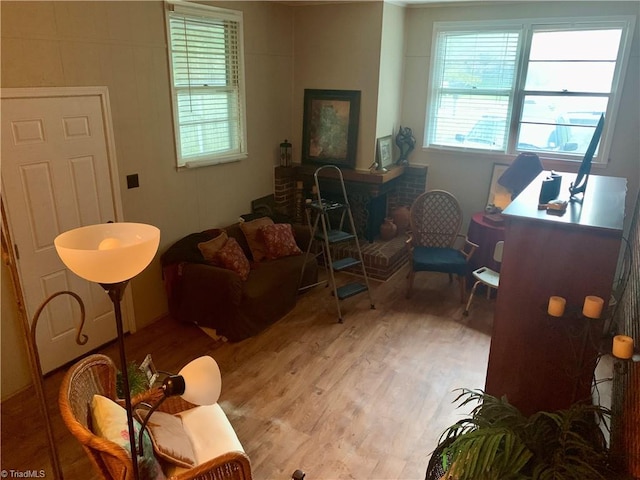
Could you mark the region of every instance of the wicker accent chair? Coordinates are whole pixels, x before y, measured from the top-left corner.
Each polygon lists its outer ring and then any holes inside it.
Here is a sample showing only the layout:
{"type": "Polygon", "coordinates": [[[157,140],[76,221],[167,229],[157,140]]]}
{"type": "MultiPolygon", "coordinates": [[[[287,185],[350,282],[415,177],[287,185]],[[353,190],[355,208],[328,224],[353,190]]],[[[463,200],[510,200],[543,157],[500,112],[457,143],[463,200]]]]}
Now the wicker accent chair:
{"type": "Polygon", "coordinates": [[[463,217],[462,210],[455,196],[448,192],[441,190],[432,190],[419,195],[410,208],[410,231],[406,244],[409,250],[409,261],[411,269],[408,276],[409,280],[407,299],[411,296],[416,271],[429,271],[447,273],[451,282],[454,274],[459,278],[461,304],[465,301],[466,279],[468,271],[468,262],[477,248],[477,244],[470,242],[466,236],[460,233],[463,217]],[[460,243],[460,239],[465,240],[460,248],[456,248],[456,243],[460,243]]]}
{"type": "MultiPolygon", "coordinates": [[[[101,478],[108,480],[133,480],[133,466],[129,453],[117,444],[96,435],[91,431],[91,415],[90,404],[95,393],[116,401],[116,367],[109,357],[99,354],[93,354],[79,361],[66,373],[61,385],[59,396],[59,406],[62,418],[66,426],[81,444],[101,478]]],[[[242,452],[234,451],[222,455],[171,477],[172,480],[248,480],[252,478],[249,458],[242,452]]],[[[179,397],[169,397],[157,410],[173,414],[195,407],[179,397]]],[[[134,404],[138,403],[142,396],[131,399],[134,404]]]]}

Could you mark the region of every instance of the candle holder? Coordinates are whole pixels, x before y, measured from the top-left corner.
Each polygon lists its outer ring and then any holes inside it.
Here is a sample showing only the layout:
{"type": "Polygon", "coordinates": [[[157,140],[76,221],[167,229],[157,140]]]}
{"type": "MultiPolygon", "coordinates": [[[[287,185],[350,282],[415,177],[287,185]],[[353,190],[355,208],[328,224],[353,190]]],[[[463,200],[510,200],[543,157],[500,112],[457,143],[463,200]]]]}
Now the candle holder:
{"type": "Polygon", "coordinates": [[[564,297],[556,296],[551,296],[547,305],[542,307],[545,311],[549,325],[555,328],[560,328],[564,330],[570,341],[575,358],[574,372],[570,371],[571,366],[567,366],[567,375],[574,380],[572,399],[576,401],[580,383],[587,358],[587,348],[590,343],[596,352],[601,352],[593,333],[594,321],[601,321],[604,308],[604,300],[596,296],[586,296],[582,306],[568,304],[564,297]],[[574,343],[573,339],[578,339],[574,343]]]}
{"type": "Polygon", "coordinates": [[[547,314],[551,317],[561,318],[569,316],[574,317],[577,315],[581,317],[595,320],[601,318],[604,307],[604,301],[602,298],[592,295],[585,296],[585,299],[582,308],[575,306],[567,305],[566,298],[559,296],[553,296],[549,297],[549,301],[547,307],[547,314]]]}
{"type": "Polygon", "coordinates": [[[624,375],[628,374],[629,364],[634,363],[640,362],[640,351],[636,350],[631,358],[625,359],[619,358],[614,356],[614,361],[613,365],[615,373],[619,375],[624,375]]]}

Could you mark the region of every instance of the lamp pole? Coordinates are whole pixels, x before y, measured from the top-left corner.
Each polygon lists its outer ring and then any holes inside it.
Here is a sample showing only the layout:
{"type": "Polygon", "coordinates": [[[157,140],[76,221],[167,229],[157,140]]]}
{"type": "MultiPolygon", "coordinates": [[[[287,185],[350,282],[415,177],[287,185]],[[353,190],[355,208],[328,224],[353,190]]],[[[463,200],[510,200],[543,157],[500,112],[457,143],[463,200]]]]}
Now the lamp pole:
{"type": "Polygon", "coordinates": [[[110,284],[100,284],[108,294],[114,306],[115,315],[118,339],[119,352],[123,385],[123,392],[125,399],[125,408],[127,415],[128,426],[132,463],[133,473],[135,480],[139,480],[138,458],[137,454],[133,415],[133,411],[131,401],[130,389],[126,356],[124,342],[124,334],[120,302],[123,298],[125,289],[128,284],[129,279],[121,282],[110,284]]]}
{"type": "Polygon", "coordinates": [[[140,480],[136,447],[134,424],[124,340],[121,306],[121,302],[128,282],[149,265],[157,251],[160,237],[160,232],[158,228],[150,225],[134,223],[108,223],[81,227],[59,234],[54,241],[56,250],[62,261],[73,273],[86,280],[97,283],[107,292],[114,306],[123,383],[123,390],[128,426],[133,476],[135,480],[140,480]]]}

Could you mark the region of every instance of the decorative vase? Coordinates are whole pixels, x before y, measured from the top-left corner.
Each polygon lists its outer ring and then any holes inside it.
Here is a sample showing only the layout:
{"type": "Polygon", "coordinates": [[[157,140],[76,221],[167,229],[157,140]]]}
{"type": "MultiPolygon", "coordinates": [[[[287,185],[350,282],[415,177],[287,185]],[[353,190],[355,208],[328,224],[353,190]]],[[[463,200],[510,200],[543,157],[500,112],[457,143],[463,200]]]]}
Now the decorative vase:
{"type": "Polygon", "coordinates": [[[397,231],[397,227],[394,223],[392,217],[386,217],[380,227],[380,235],[382,240],[387,241],[393,239],[396,235],[397,231]]]}
{"type": "Polygon", "coordinates": [[[399,206],[393,209],[392,214],[393,221],[397,228],[397,233],[402,234],[409,228],[410,222],[410,210],[408,206],[404,205],[403,206],[399,206]]]}
{"type": "Polygon", "coordinates": [[[408,157],[410,153],[414,150],[416,141],[415,137],[413,136],[411,128],[405,127],[400,126],[398,133],[395,139],[397,145],[400,150],[400,155],[397,161],[397,165],[408,165],[408,157]]]}

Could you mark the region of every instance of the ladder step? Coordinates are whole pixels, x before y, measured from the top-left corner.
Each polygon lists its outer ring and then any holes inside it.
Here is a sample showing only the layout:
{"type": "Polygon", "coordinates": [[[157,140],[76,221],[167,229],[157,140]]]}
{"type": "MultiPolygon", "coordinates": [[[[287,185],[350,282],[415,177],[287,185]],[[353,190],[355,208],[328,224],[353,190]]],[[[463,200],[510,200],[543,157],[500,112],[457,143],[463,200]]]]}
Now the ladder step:
{"type": "Polygon", "coordinates": [[[351,283],[342,286],[336,289],[337,291],[338,299],[343,300],[350,297],[366,291],[368,290],[366,285],[359,283],[351,283]]]}
{"type": "MultiPolygon", "coordinates": [[[[339,230],[330,230],[327,234],[328,239],[327,239],[330,244],[341,242],[354,239],[356,237],[353,234],[339,230]]],[[[316,240],[325,241],[323,232],[320,232],[315,235],[316,240]]]]}
{"type": "Polygon", "coordinates": [[[361,262],[354,258],[348,257],[335,261],[332,265],[334,270],[337,271],[343,270],[349,267],[360,264],[361,262]]]}
{"type": "Polygon", "coordinates": [[[311,208],[318,211],[322,211],[326,212],[332,210],[344,209],[347,205],[342,203],[331,201],[327,201],[323,199],[322,202],[314,201],[310,204],[311,208]]]}

